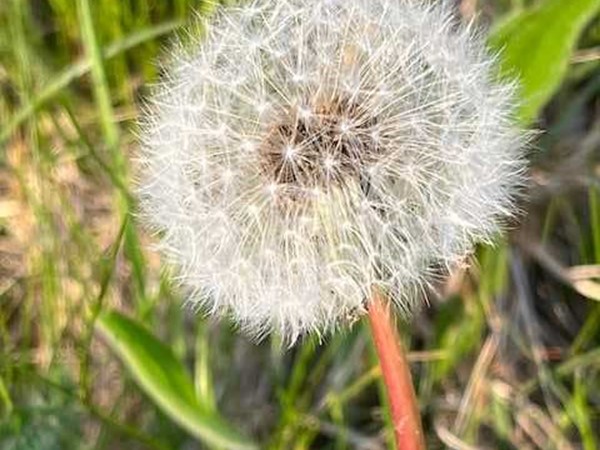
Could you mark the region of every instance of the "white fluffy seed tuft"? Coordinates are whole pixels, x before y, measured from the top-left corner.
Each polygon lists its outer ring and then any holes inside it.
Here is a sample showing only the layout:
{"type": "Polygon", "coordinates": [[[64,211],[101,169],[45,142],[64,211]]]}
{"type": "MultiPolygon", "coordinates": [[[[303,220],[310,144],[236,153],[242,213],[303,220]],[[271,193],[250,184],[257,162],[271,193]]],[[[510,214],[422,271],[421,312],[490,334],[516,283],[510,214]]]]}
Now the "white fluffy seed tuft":
{"type": "Polygon", "coordinates": [[[178,281],[187,290],[191,304],[214,315],[228,315],[255,338],[277,331],[290,343],[305,333],[326,333],[362,314],[374,286],[385,291],[401,311],[410,311],[433,276],[461,261],[477,241],[490,241],[514,211],[514,201],[525,180],[524,146],[528,137],[513,124],[514,86],[495,81],[494,58],[484,48],[483,37],[457,22],[448,6],[404,0],[251,0],[238,7],[222,7],[213,18],[175,45],[165,78],[151,99],[142,122],[142,166],[139,190],[143,220],[160,235],[160,249],[178,269],[178,281]]]}

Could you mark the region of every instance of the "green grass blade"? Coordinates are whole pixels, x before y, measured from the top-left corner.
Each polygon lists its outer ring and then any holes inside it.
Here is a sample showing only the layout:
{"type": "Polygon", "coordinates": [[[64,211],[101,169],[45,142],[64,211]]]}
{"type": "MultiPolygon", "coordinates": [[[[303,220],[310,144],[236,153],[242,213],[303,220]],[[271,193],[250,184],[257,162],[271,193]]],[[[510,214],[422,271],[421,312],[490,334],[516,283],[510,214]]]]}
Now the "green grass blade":
{"type": "Polygon", "coordinates": [[[574,379],[574,390],[573,395],[570,399],[570,403],[565,406],[567,411],[578,430],[581,437],[582,445],[583,450],[598,450],[598,445],[596,435],[593,424],[592,419],[593,414],[588,404],[589,398],[588,388],[585,383],[583,375],[576,373],[574,379]]]}
{"type": "Polygon", "coordinates": [[[101,315],[96,326],[114,351],[119,356],[138,384],[155,403],[175,422],[199,439],[211,446],[236,450],[248,450],[257,448],[254,444],[242,436],[214,412],[209,411],[202,407],[196,397],[193,383],[182,364],[168,347],[158,340],[140,324],[116,312],[109,312],[101,315]]]}
{"type": "Polygon", "coordinates": [[[93,82],[94,97],[99,110],[99,119],[106,143],[113,153],[119,171],[122,171],[122,157],[119,157],[119,152],[115,150],[118,143],[119,134],[115,119],[102,56],[94,28],[91,10],[89,0],[79,0],[78,5],[78,13],[80,22],[82,39],[85,50],[91,62],[91,74],[93,82]]]}
{"type": "Polygon", "coordinates": [[[503,73],[510,76],[517,76],[520,82],[522,102],[518,117],[526,124],[535,119],[542,107],[548,102],[563,80],[566,75],[570,58],[583,29],[600,10],[600,2],[596,0],[546,0],[538,8],[526,10],[510,18],[497,28],[491,36],[489,42],[492,47],[501,51],[501,63],[503,73]]]}
{"type": "MultiPolygon", "coordinates": [[[[86,58],[69,66],[58,74],[39,92],[35,96],[31,102],[25,103],[23,107],[14,114],[8,122],[2,129],[0,133],[0,143],[4,142],[10,137],[17,127],[23,123],[52,100],[75,80],[88,73],[92,67],[92,63],[89,57],[86,58]]],[[[172,32],[181,26],[183,22],[178,20],[176,21],[170,21],[146,28],[135,33],[106,47],[102,54],[103,60],[108,60],[148,41],[172,32]]]]}
{"type": "Polygon", "coordinates": [[[600,197],[598,193],[598,187],[594,185],[589,187],[589,192],[588,197],[590,213],[590,229],[592,237],[593,247],[593,262],[597,264],[600,263],[600,197]]]}
{"type": "Polygon", "coordinates": [[[206,326],[203,322],[197,329],[196,336],[196,354],[194,375],[195,389],[197,397],[205,409],[209,411],[216,411],[216,402],[214,394],[214,387],[210,361],[211,348],[209,342],[209,334],[206,326]]]}
{"type": "Polygon", "coordinates": [[[8,391],[2,378],[0,376],[0,404],[4,405],[0,410],[0,418],[8,417],[12,411],[14,406],[11,400],[10,395],[8,391]]]}
{"type": "Polygon", "coordinates": [[[100,270],[101,275],[99,292],[91,306],[90,316],[87,321],[86,328],[82,341],[82,347],[81,352],[82,356],[80,364],[80,387],[83,397],[87,398],[91,396],[90,370],[92,359],[91,345],[92,343],[94,326],[103,308],[104,300],[109,288],[110,283],[114,274],[120,247],[121,249],[124,239],[124,235],[130,219],[126,216],[121,226],[117,237],[111,249],[104,255],[100,262],[100,270]]]}

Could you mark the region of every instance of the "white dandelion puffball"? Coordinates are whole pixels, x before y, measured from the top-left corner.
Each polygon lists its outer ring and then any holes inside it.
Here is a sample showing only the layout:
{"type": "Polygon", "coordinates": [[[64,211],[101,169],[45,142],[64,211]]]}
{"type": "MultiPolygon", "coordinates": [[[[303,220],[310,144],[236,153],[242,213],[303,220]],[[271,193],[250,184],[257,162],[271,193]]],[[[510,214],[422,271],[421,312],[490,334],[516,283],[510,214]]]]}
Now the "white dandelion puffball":
{"type": "Polygon", "coordinates": [[[248,0],[238,6],[220,7],[210,20],[186,34],[171,51],[164,78],[149,101],[142,122],[142,143],[139,191],[143,221],[160,236],[161,251],[177,269],[177,280],[185,289],[190,303],[208,313],[230,317],[243,329],[257,338],[274,331],[292,342],[305,333],[326,333],[363,313],[374,287],[385,293],[401,311],[410,311],[431,278],[460,262],[478,241],[490,241],[513,211],[516,196],[525,182],[525,135],[514,123],[514,86],[497,81],[494,58],[486,51],[481,34],[459,22],[447,4],[401,0],[248,0]]]}

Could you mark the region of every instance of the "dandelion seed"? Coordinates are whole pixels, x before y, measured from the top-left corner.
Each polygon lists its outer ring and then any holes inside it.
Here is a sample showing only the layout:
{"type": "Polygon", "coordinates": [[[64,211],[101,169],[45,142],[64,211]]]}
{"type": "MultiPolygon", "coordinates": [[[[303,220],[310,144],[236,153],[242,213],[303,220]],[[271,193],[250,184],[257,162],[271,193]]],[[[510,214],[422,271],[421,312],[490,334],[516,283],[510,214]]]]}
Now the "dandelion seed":
{"type": "Polygon", "coordinates": [[[192,304],[211,313],[231,316],[242,328],[258,338],[275,330],[291,342],[307,332],[326,333],[366,310],[366,301],[375,287],[386,293],[400,311],[411,311],[437,267],[452,268],[480,241],[491,241],[514,209],[515,198],[524,182],[524,146],[527,136],[513,124],[513,85],[495,82],[494,58],[485,50],[482,37],[455,20],[448,6],[405,0],[249,0],[241,6],[221,7],[201,38],[177,45],[164,71],[168,74],[151,99],[143,121],[142,169],[139,191],[144,222],[161,235],[162,252],[180,269],[180,279],[192,304]]]}

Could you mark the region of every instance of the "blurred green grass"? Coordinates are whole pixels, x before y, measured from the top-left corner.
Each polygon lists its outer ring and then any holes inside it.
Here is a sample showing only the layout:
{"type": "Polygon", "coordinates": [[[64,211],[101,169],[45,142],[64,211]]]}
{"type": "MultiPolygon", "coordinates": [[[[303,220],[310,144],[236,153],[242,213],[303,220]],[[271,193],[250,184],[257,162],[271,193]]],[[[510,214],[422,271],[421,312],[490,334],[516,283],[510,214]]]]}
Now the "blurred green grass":
{"type": "MultiPolygon", "coordinates": [[[[220,411],[234,425],[269,449],[391,449],[392,438],[369,336],[362,324],[320,343],[311,338],[290,352],[282,350],[275,339],[254,346],[225,325],[212,323],[185,312],[153,253],[146,250],[149,238],[140,233],[131,217],[136,205],[129,191],[132,159],[136,153],[135,121],[146,86],[158,78],[155,64],[170,35],[196,12],[212,7],[199,0],[144,1],[140,0],[6,0],[0,3],[0,376],[0,449],[153,449],[204,448],[159,410],[93,330],[99,314],[115,308],[144,324],[169,347],[192,375],[198,399],[220,411]]],[[[598,286],[600,255],[599,151],[600,147],[600,26],[597,18],[586,28],[569,63],[566,77],[536,124],[542,131],[532,150],[532,185],[522,224],[494,248],[480,247],[471,270],[458,272],[431,297],[430,305],[401,327],[409,346],[430,448],[557,449],[599,449],[600,442],[600,310],[598,286]]],[[[494,25],[536,1],[460,1],[463,14],[494,25]]]]}

